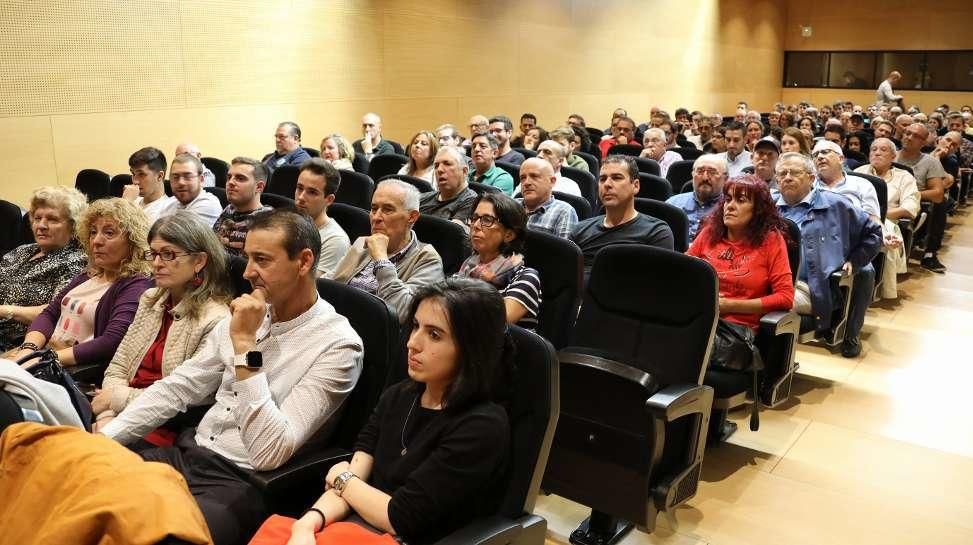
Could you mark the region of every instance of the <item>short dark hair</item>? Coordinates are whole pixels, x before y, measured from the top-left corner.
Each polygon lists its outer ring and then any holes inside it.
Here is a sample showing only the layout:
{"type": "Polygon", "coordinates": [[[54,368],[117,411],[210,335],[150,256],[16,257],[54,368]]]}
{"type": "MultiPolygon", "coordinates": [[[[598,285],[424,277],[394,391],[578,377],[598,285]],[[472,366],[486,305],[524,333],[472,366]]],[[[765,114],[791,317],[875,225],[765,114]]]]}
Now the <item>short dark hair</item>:
{"type": "Polygon", "coordinates": [[[677,117],[681,115],[689,115],[689,111],[685,108],[681,107],[675,110],[674,115],[677,117]]]}
{"type": "Polygon", "coordinates": [[[535,115],[531,113],[523,113],[520,119],[522,121],[526,119],[531,119],[536,123],[537,119],[535,115]]]}
{"type": "Polygon", "coordinates": [[[253,176],[256,181],[267,181],[269,177],[269,171],[265,165],[255,159],[247,157],[236,157],[231,160],[231,165],[243,164],[251,166],[253,170],[253,176]]]}
{"type": "MultiPolygon", "coordinates": [[[[409,319],[406,323],[412,327],[418,307],[425,300],[434,299],[439,302],[446,314],[457,351],[456,374],[443,395],[442,406],[444,411],[458,412],[483,401],[503,401],[504,396],[509,393],[513,371],[514,346],[507,329],[505,308],[503,298],[493,286],[480,280],[452,277],[437,283],[419,287],[410,304],[409,319]]],[[[416,383],[416,388],[420,393],[426,386],[416,383]]]]}
{"type": "Polygon", "coordinates": [[[309,274],[314,276],[321,251],[321,241],[318,229],[309,217],[291,208],[277,208],[267,211],[258,213],[253,216],[253,220],[248,231],[277,229],[283,232],[284,239],[282,244],[289,258],[293,259],[305,249],[311,250],[314,258],[309,274]]]}
{"type": "Polygon", "coordinates": [[[602,167],[608,164],[618,164],[626,166],[631,181],[639,180],[639,172],[637,163],[633,157],[626,155],[613,154],[608,156],[601,164],[602,167]]]}
{"type": "Polygon", "coordinates": [[[843,140],[846,136],[846,132],[843,126],[839,124],[833,124],[827,126],[823,132],[824,134],[829,132],[838,134],[839,138],[843,140]]]}
{"type": "Polygon", "coordinates": [[[525,242],[527,229],[527,215],[523,205],[505,194],[498,192],[487,191],[478,197],[473,205],[473,211],[481,202],[488,202],[493,206],[495,215],[500,224],[514,232],[514,239],[509,242],[501,243],[500,253],[507,256],[517,253],[522,253],[525,242]]]}
{"type": "Polygon", "coordinates": [[[325,178],[324,192],[325,196],[331,195],[336,193],[340,185],[341,177],[340,172],[329,162],[319,157],[315,157],[307,160],[302,163],[299,168],[299,173],[306,171],[325,178]]]}
{"type": "Polygon", "coordinates": [[[167,161],[163,152],[157,148],[153,147],[144,147],[133,153],[129,158],[128,163],[130,168],[137,168],[144,165],[150,169],[157,172],[164,172],[167,167],[167,161]]]}
{"type": "Polygon", "coordinates": [[[744,133],[747,131],[744,124],[738,121],[734,120],[725,125],[725,131],[740,131],[744,133]]]}
{"type": "Polygon", "coordinates": [[[301,140],[301,130],[299,126],[294,122],[288,121],[279,123],[278,127],[287,127],[290,133],[299,141],[301,140]]]}
{"type": "Polygon", "coordinates": [[[590,134],[583,127],[571,126],[569,126],[578,138],[581,143],[581,149],[586,150],[590,147],[591,141],[590,134]]]}
{"type": "Polygon", "coordinates": [[[582,127],[586,126],[585,118],[581,115],[576,113],[573,113],[568,116],[569,120],[572,117],[577,118],[580,122],[582,127]]]}
{"type": "Polygon", "coordinates": [[[632,125],[633,129],[637,127],[638,126],[636,122],[631,118],[627,116],[619,116],[617,119],[617,123],[626,122],[630,123],[632,125]]]}
{"type": "Polygon", "coordinates": [[[482,133],[471,136],[470,140],[471,144],[475,139],[480,138],[485,138],[492,149],[499,149],[499,143],[497,139],[492,134],[488,133],[482,133]]]}
{"type": "Polygon", "coordinates": [[[511,131],[513,128],[512,120],[508,117],[503,115],[497,115],[490,118],[489,121],[490,124],[499,122],[504,124],[504,130],[511,131]]]}

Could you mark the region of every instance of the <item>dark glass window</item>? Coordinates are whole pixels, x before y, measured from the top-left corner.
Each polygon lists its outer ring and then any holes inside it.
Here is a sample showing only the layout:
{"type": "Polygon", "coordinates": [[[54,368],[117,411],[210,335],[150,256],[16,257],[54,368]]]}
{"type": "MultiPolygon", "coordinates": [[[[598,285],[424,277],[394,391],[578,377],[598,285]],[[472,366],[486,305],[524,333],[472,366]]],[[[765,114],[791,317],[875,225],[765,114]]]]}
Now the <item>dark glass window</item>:
{"type": "Polygon", "coordinates": [[[862,89],[877,88],[878,82],[875,82],[875,54],[871,52],[835,52],[830,54],[829,87],[838,88],[851,88],[862,89]]]}
{"type": "Polygon", "coordinates": [[[926,54],[925,76],[924,89],[949,91],[958,90],[973,90],[973,52],[938,52],[926,54]]]}
{"type": "Polygon", "coordinates": [[[895,87],[899,89],[923,89],[922,80],[923,74],[922,70],[924,54],[920,53],[898,52],[878,53],[878,72],[879,82],[883,81],[893,69],[901,73],[902,78],[895,87]]]}
{"type": "Polygon", "coordinates": [[[784,86],[789,87],[826,87],[828,63],[828,52],[793,52],[786,54],[784,86]]]}
{"type": "Polygon", "coordinates": [[[902,79],[895,86],[895,92],[911,90],[973,91],[973,50],[924,52],[908,51],[799,51],[785,52],[783,86],[789,87],[875,89],[893,69],[902,73],[902,79]]]}

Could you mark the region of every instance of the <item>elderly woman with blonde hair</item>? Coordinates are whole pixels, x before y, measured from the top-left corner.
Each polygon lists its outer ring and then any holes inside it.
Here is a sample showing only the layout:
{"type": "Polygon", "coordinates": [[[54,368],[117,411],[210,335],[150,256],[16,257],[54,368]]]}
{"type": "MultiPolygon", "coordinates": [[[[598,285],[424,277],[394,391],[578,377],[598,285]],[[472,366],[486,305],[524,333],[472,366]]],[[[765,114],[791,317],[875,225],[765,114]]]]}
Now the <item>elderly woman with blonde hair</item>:
{"type": "Polygon", "coordinates": [[[28,326],[40,313],[51,300],[52,296],[84,268],[87,259],[75,235],[75,228],[87,205],[85,196],[76,189],[56,186],[45,186],[37,189],[33,192],[28,213],[35,242],[23,245],[12,250],[0,259],[0,350],[5,351],[16,347],[22,342],[28,326]]]}
{"type": "Polygon", "coordinates": [[[146,260],[148,221],[143,211],[135,204],[120,198],[98,200],[90,204],[78,223],[76,234],[88,258],[88,267],[70,281],[32,322],[17,355],[21,357],[44,347],[55,349],[62,365],[104,363],[111,359],[134,318],[140,296],[152,285],[146,260]]]}

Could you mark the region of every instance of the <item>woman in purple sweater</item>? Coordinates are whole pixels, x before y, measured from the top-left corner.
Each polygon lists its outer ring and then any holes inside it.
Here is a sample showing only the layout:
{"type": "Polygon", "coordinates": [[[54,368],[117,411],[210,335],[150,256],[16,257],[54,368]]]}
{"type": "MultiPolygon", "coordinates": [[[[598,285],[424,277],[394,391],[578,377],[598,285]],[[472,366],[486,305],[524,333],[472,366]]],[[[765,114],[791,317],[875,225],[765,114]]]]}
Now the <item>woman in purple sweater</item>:
{"type": "Polygon", "coordinates": [[[17,357],[45,347],[55,349],[61,363],[66,366],[109,361],[133,320],[141,294],[153,284],[149,276],[150,266],[144,257],[147,250],[148,219],[135,203],[118,198],[99,200],[91,203],[78,224],[76,234],[88,257],[88,267],[69,282],[31,324],[17,357]]]}

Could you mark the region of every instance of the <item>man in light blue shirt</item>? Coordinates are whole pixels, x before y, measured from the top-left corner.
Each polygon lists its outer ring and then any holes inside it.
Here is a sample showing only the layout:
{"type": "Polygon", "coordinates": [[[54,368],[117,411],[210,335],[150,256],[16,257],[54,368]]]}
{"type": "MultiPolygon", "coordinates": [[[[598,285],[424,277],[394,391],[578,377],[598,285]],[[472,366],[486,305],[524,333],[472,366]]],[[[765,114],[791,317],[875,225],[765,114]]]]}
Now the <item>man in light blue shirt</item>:
{"type": "Polygon", "coordinates": [[[669,198],[666,202],[683,210],[689,220],[689,241],[693,242],[698,232],[702,219],[711,212],[722,194],[723,185],[727,179],[726,162],[719,154],[705,154],[696,159],[693,166],[693,191],[675,195],[669,198]]]}
{"type": "Polygon", "coordinates": [[[880,210],[880,204],[874,187],[867,179],[856,176],[847,176],[843,169],[844,158],[841,148],[836,144],[827,140],[820,140],[815,145],[812,152],[812,157],[818,173],[814,183],[815,188],[834,192],[847,198],[855,207],[865,211],[871,219],[881,225],[880,210]]]}

